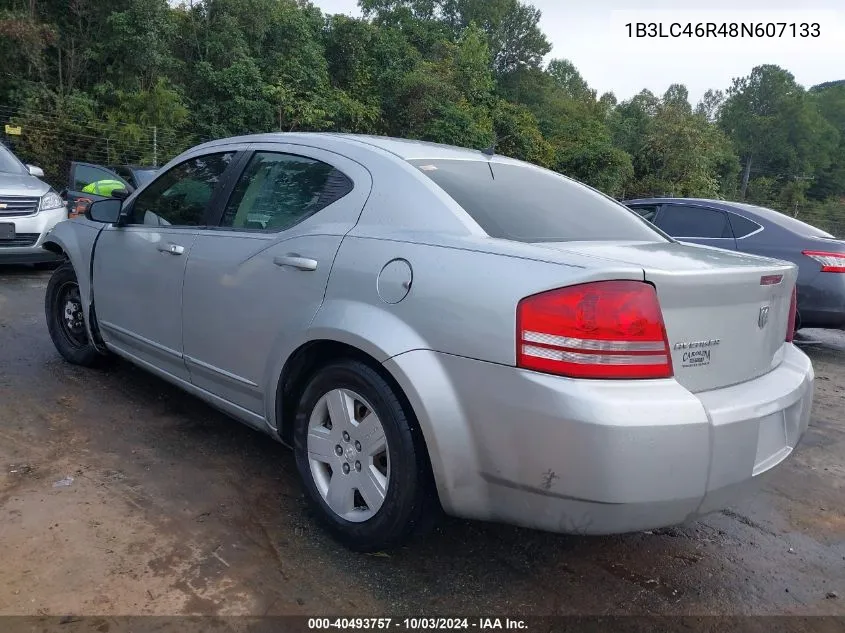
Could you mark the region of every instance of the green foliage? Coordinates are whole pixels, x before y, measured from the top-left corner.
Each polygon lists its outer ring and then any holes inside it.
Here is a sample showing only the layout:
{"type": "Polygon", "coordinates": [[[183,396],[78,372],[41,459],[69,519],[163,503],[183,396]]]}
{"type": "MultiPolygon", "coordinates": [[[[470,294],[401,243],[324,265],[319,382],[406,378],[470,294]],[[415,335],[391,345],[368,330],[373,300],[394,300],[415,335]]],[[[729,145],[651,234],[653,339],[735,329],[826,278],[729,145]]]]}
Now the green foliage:
{"type": "Polygon", "coordinates": [[[688,100],[686,87],[680,85],[672,85],[661,100],[644,98],[640,102],[643,107],[632,121],[639,126],[639,145],[635,154],[640,180],[631,186],[640,188],[635,194],[656,193],[663,195],[689,197],[718,197],[725,172],[735,171],[736,163],[732,160],[729,143],[725,136],[701,114],[694,114],[688,100]]]}
{"type": "Polygon", "coordinates": [[[69,161],[160,163],[201,140],[254,132],[324,130],[392,135],[483,148],[495,142],[496,152],[555,169],[617,197],[665,195],[745,198],[832,228],[845,223],[845,81],[830,81],[805,91],[788,71],[772,65],[756,67],[725,91],[710,89],[693,109],[685,85],[673,84],[661,97],[646,91],[620,102],[611,92],[600,96],[566,58],[542,63],[552,47],[539,27],[540,11],[524,0],[360,0],[363,19],[325,15],[307,0],[92,0],[6,0],[0,12],[0,119],[23,126],[23,136],[6,139],[24,159],[42,166],[53,184],[64,186],[69,161]]]}
{"type": "Polygon", "coordinates": [[[503,155],[531,162],[546,167],[552,167],[554,159],[554,147],[543,137],[535,117],[527,107],[504,100],[498,100],[493,112],[493,123],[496,140],[496,152],[503,155]]]}

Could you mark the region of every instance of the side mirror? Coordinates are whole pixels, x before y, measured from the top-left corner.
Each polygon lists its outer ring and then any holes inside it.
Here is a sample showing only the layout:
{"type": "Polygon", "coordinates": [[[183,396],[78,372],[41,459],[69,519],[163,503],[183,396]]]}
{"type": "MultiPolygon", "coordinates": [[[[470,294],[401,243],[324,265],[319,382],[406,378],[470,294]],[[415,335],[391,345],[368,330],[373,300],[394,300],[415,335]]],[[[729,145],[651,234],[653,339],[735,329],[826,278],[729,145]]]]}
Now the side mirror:
{"type": "Polygon", "coordinates": [[[120,188],[121,189],[116,189],[111,192],[111,197],[115,199],[123,201],[128,198],[131,193],[128,189],[120,188]]]}
{"type": "Polygon", "coordinates": [[[90,220],[101,223],[108,224],[117,224],[120,218],[122,205],[122,201],[114,198],[110,198],[95,201],[89,204],[85,210],[85,217],[90,220]]]}
{"type": "Polygon", "coordinates": [[[27,168],[29,173],[33,176],[39,178],[43,178],[45,174],[43,170],[39,167],[33,165],[27,164],[27,168]]]}

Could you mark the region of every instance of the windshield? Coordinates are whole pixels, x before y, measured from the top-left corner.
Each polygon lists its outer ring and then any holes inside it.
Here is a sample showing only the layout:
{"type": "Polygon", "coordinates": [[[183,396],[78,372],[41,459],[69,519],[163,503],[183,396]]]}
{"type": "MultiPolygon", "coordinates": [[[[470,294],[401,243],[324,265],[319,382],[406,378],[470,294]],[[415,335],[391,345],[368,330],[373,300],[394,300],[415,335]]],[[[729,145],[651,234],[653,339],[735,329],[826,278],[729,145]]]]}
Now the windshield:
{"type": "Polygon", "coordinates": [[[157,170],[150,169],[148,170],[135,170],[134,175],[137,186],[140,187],[144,185],[153,180],[153,179],[157,173],[157,170]]]}
{"type": "Polygon", "coordinates": [[[19,161],[5,146],[0,145],[0,172],[18,174],[24,174],[28,172],[24,164],[19,161]]]}
{"type": "Polygon", "coordinates": [[[481,227],[491,237],[523,242],[576,241],[637,241],[662,242],[667,240],[650,225],[629,209],[587,186],[553,172],[522,164],[489,162],[482,160],[415,160],[408,161],[432,180],[460,205],[481,227]]]}

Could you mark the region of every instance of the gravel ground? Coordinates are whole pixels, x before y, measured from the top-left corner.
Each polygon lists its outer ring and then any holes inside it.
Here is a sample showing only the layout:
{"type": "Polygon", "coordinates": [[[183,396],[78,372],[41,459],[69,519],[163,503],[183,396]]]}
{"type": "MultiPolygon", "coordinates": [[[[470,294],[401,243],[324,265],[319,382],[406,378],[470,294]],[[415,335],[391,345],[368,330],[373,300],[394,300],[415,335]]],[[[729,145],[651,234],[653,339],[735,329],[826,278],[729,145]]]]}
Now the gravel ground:
{"type": "Polygon", "coordinates": [[[569,537],[494,525],[447,519],[426,539],[388,555],[355,555],[337,546],[314,524],[300,491],[291,454],[285,448],[238,424],[165,383],[123,362],[100,372],[69,366],[55,352],[44,324],[43,296],[49,274],[22,267],[0,269],[0,559],[0,615],[178,615],[324,614],[374,616],[387,614],[464,615],[772,614],[845,615],[845,336],[842,332],[803,331],[800,343],[813,359],[817,375],[816,400],[810,429],[798,452],[770,478],[765,489],[754,498],[690,526],[616,537],[569,537]]]}

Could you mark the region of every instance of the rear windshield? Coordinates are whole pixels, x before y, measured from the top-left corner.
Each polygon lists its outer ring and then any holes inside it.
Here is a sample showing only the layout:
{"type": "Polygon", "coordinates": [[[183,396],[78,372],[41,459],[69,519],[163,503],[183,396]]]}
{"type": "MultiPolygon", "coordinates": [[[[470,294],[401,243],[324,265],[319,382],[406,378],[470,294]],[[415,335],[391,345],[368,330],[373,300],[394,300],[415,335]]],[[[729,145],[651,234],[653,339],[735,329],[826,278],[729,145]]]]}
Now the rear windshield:
{"type": "Polygon", "coordinates": [[[452,198],[492,237],[524,242],[573,241],[667,241],[644,220],[624,206],[581,184],[552,172],[525,165],[469,160],[434,160],[417,159],[408,161],[432,180],[452,198]]]}

